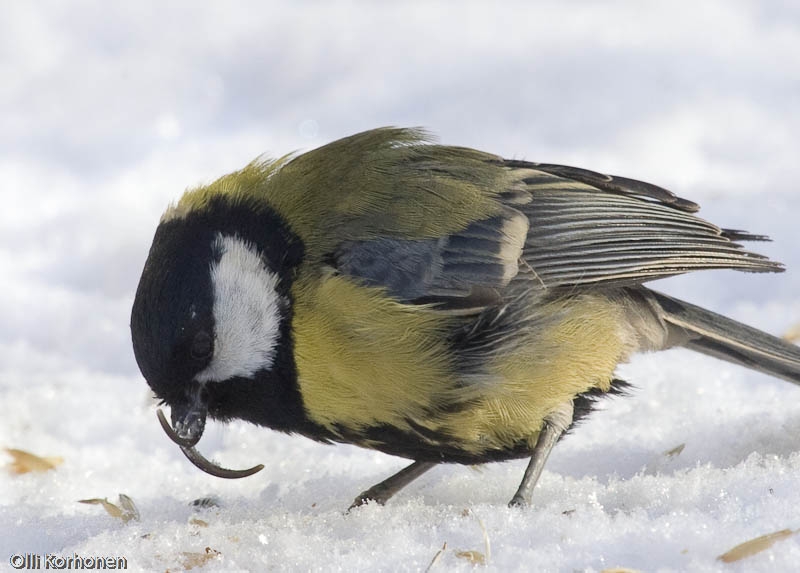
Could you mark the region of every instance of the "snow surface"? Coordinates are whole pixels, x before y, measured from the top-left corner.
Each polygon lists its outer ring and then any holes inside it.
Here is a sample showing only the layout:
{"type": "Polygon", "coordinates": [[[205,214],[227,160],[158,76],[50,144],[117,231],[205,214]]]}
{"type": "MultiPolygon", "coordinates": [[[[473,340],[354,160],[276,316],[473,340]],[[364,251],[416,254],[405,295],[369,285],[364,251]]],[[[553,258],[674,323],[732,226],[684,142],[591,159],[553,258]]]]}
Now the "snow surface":
{"type": "MultiPolygon", "coordinates": [[[[262,152],[277,155],[378,125],[426,125],[448,143],[474,146],[511,157],[571,164],[655,181],[703,204],[703,215],[723,226],[767,233],[776,241],[754,247],[788,264],[785,275],[754,276],[727,272],[701,273],[661,282],[657,287],[779,335],[800,321],[800,255],[796,233],[800,204],[800,11],[796,2],[619,2],[587,3],[452,4],[131,2],[3,3],[0,7],[0,194],[0,446],[65,459],[50,472],[15,475],[0,468],[0,570],[10,570],[13,553],[125,556],[130,570],[176,571],[198,564],[202,571],[271,570],[425,570],[446,543],[432,570],[471,570],[476,566],[459,551],[481,552],[490,571],[598,571],[615,566],[652,571],[795,571],[800,563],[800,534],[745,560],[726,565],[715,558],[738,543],[785,528],[800,530],[800,388],[683,350],[638,357],[619,372],[638,387],[631,397],[612,399],[554,451],[535,493],[535,507],[522,511],[505,507],[524,471],[524,460],[472,468],[446,465],[427,473],[389,504],[344,512],[356,494],[402,467],[407,461],[348,446],[327,446],[238,423],[209,426],[200,450],[231,468],[265,463],[265,471],[239,482],[212,478],[191,466],[157,426],[154,403],[133,361],[127,324],[133,293],[160,212],[185,189],[241,166],[262,152]],[[121,492],[133,498],[141,519],[124,524],[82,498],[116,498],[121,492]],[[219,506],[195,511],[191,501],[215,495],[219,506]],[[220,555],[202,562],[206,546],[220,555]]],[[[12,460],[0,449],[0,466],[12,460]]]]}

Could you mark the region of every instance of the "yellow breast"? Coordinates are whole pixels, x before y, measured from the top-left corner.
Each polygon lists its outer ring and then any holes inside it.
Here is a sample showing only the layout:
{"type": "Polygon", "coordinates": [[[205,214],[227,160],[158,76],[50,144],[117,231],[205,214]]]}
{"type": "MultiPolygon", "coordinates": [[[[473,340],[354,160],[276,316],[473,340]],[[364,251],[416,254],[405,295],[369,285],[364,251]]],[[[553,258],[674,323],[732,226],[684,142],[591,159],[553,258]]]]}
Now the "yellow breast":
{"type": "Polygon", "coordinates": [[[386,297],[381,289],[363,287],[342,276],[333,275],[319,282],[301,281],[295,284],[293,329],[298,382],[307,413],[312,420],[332,430],[339,424],[354,428],[384,424],[406,428],[408,418],[419,418],[454,385],[450,355],[444,340],[448,322],[423,307],[402,304],[386,297]]]}
{"type": "Polygon", "coordinates": [[[592,388],[608,389],[615,367],[627,352],[619,327],[621,310],[605,297],[582,295],[530,308],[530,312],[540,313],[547,328],[521,333],[514,342],[482,364],[480,374],[464,378],[447,337],[454,327],[463,326],[463,318],[452,317],[424,306],[402,304],[386,297],[381,289],[363,287],[342,276],[332,275],[319,282],[301,281],[295,284],[294,333],[298,382],[307,414],[313,421],[338,434],[341,427],[351,431],[378,426],[387,426],[416,435],[412,427],[427,429],[419,439],[434,447],[437,442],[479,456],[484,452],[509,449],[525,442],[534,445],[544,417],[564,402],[592,388]]]}

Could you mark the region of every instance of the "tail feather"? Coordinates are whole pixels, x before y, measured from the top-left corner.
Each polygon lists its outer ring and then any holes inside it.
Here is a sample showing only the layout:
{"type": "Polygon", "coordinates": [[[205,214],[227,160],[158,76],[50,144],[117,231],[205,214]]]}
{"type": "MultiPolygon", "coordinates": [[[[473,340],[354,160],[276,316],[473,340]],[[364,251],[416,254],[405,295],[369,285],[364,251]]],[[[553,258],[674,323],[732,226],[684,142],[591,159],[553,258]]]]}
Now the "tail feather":
{"type": "Polygon", "coordinates": [[[671,327],[677,329],[688,339],[684,346],[705,354],[744,366],[800,385],[800,347],[784,340],[700,307],[678,300],[651,290],[663,312],[663,320],[671,327]]]}

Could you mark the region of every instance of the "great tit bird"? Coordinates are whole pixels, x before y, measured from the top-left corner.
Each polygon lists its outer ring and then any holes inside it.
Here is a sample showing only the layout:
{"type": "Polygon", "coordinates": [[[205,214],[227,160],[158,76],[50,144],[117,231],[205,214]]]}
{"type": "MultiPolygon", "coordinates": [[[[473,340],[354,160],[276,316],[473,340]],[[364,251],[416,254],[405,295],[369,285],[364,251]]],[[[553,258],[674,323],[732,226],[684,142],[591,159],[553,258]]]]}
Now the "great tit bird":
{"type": "Polygon", "coordinates": [[[171,425],[158,410],[164,429],[194,463],[215,476],[240,477],[260,470],[227,470],[207,460],[195,449],[208,417],[225,421],[236,419],[325,442],[349,443],[414,460],[408,467],[357,496],[354,506],[371,499],[381,503],[438,463],[476,464],[525,457],[531,460],[511,505],[526,505],[552,447],[591,407],[597,397],[624,389],[614,370],[634,353],[683,346],[800,384],[800,348],[773,336],[642,286],[647,281],[700,269],[732,269],[751,272],[780,272],[781,264],[743,249],[739,241],[767,239],[743,231],[720,228],[694,215],[699,206],[655,185],[566,166],[505,159],[472,149],[434,144],[418,129],[381,128],[348,137],[303,154],[255,162],[206,186],[187,191],[161,218],[136,293],[131,320],[133,348],[140,371],[158,398],[171,407],[171,425]]]}

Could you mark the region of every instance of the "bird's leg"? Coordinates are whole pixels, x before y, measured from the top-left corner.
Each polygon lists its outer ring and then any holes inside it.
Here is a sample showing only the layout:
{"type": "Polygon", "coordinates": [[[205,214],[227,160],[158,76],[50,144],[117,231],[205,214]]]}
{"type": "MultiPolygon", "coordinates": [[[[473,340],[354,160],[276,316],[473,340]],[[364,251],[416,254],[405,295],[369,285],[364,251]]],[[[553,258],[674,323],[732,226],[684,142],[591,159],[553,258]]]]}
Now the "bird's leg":
{"type": "Polygon", "coordinates": [[[354,501],[349,509],[363,505],[371,500],[383,506],[393,495],[417,478],[436,465],[434,462],[426,462],[416,461],[383,481],[362,492],[354,501]]]}
{"type": "Polygon", "coordinates": [[[573,405],[571,401],[564,404],[546,417],[531,458],[519,487],[517,491],[509,503],[509,507],[524,507],[530,505],[533,490],[540,476],[551,451],[564,431],[571,425],[573,418],[573,405]]]}

